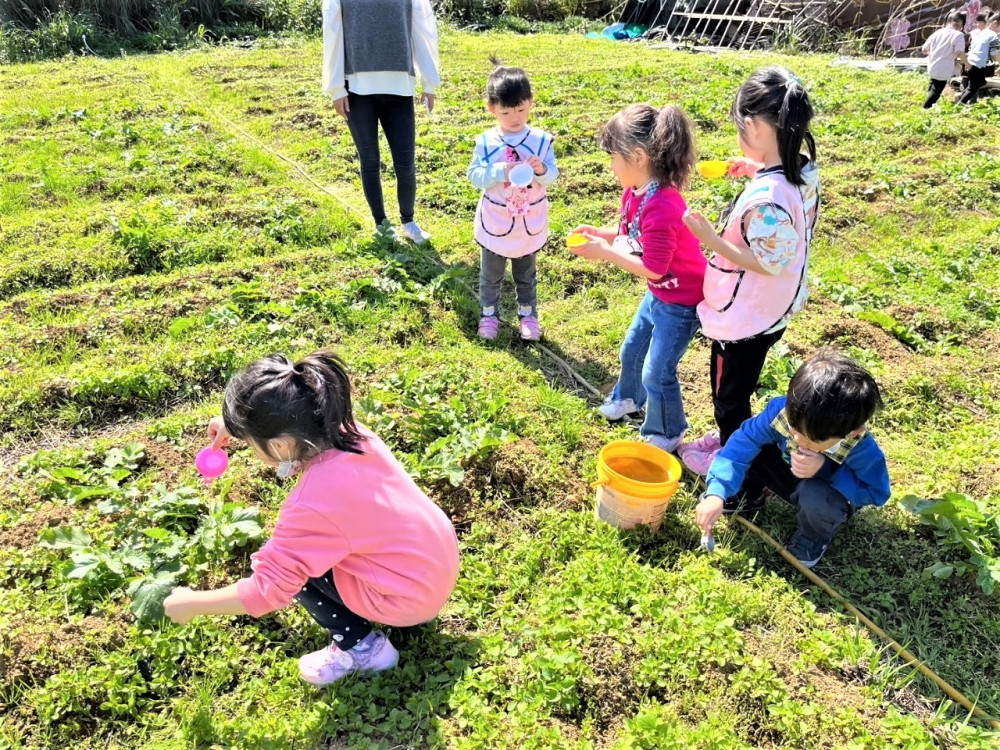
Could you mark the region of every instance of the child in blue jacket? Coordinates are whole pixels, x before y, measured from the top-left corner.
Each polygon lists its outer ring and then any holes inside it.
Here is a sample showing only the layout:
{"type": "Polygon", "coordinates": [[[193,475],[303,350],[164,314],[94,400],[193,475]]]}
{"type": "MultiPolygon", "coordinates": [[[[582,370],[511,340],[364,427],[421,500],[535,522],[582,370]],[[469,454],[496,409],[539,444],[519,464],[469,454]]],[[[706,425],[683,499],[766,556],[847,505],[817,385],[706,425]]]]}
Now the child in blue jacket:
{"type": "Polygon", "coordinates": [[[878,387],[870,374],[848,358],[832,350],[821,350],[794,374],[786,397],[773,398],[760,414],[745,421],[715,457],[706,479],[707,489],[696,509],[697,522],[707,534],[722,514],[758,512],[763,506],[765,488],[798,507],[798,527],[786,548],[808,569],[819,561],[836,533],[858,507],[884,505],[890,496],[889,478],[884,454],[865,425],[882,403],[878,387]]]}

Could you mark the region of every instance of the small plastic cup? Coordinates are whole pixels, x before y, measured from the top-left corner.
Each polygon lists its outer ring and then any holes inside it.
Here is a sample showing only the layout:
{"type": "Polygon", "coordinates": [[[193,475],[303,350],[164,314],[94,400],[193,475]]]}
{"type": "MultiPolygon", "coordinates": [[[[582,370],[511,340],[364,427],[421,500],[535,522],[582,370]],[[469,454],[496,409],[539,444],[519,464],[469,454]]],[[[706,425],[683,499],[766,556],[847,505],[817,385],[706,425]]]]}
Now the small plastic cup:
{"type": "Polygon", "coordinates": [[[709,160],[698,163],[698,168],[699,172],[704,179],[718,179],[727,175],[730,165],[729,161],[717,160],[709,160]]]}
{"type": "Polygon", "coordinates": [[[574,234],[570,234],[566,239],[566,243],[568,247],[578,247],[588,243],[590,240],[585,235],[578,233],[574,234]]]}
{"type": "Polygon", "coordinates": [[[207,480],[215,479],[224,474],[228,466],[228,456],[225,450],[208,447],[201,450],[197,455],[195,461],[196,470],[207,480]]]}
{"type": "Polygon", "coordinates": [[[714,552],[716,547],[715,541],[713,536],[711,532],[710,533],[704,534],[701,539],[701,549],[705,550],[710,553],[714,552]]]}
{"type": "Polygon", "coordinates": [[[510,170],[508,177],[510,182],[516,186],[524,188],[530,185],[535,176],[533,167],[526,163],[519,163],[510,170]]]}

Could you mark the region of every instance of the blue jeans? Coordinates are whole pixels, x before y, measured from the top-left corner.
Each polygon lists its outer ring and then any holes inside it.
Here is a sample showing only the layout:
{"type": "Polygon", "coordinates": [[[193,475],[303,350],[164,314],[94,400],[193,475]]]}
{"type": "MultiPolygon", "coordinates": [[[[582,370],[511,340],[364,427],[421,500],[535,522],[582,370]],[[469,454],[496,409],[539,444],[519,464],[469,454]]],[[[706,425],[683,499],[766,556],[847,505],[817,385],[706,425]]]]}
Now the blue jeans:
{"type": "Polygon", "coordinates": [[[627,333],[620,354],[622,372],[611,396],[617,400],[631,398],[638,407],[646,406],[646,416],[640,431],[641,436],[659,435],[669,439],[679,437],[687,428],[680,387],[677,377],[677,366],[699,326],[696,308],[664,303],[647,290],[627,333]]]}

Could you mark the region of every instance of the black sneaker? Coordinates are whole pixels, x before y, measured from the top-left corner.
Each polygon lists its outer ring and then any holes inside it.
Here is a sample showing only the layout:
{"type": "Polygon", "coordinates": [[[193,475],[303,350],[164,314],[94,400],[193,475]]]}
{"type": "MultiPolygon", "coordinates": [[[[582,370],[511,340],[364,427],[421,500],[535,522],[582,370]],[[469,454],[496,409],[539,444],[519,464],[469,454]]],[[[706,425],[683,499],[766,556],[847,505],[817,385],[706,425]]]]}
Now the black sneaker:
{"type": "Polygon", "coordinates": [[[762,495],[757,497],[755,501],[750,501],[747,495],[741,492],[730,498],[724,500],[723,513],[729,515],[738,513],[745,516],[751,516],[756,514],[763,510],[765,503],[765,497],[762,495]]]}
{"type": "Polygon", "coordinates": [[[785,548],[807,569],[811,569],[820,561],[828,547],[827,543],[822,544],[814,542],[808,539],[797,530],[785,548]]]}

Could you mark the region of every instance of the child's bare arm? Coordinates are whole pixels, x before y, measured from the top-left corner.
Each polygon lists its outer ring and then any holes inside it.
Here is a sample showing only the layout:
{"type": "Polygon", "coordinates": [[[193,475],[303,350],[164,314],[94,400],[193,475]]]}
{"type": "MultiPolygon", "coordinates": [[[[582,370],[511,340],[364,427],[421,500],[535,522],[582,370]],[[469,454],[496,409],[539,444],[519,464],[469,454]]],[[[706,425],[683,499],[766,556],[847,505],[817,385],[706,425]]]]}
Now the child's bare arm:
{"type": "Polygon", "coordinates": [[[248,614],[239,597],[236,583],[223,588],[211,590],[195,591],[185,587],[176,587],[164,602],[164,611],[167,617],[177,624],[186,624],[196,616],[207,615],[240,615],[248,614]]]}
{"type": "Polygon", "coordinates": [[[750,248],[741,248],[719,236],[710,222],[699,212],[688,210],[683,218],[685,224],[706,248],[747,270],[757,273],[766,274],[765,269],[761,266],[753,252],[750,248]]]}

